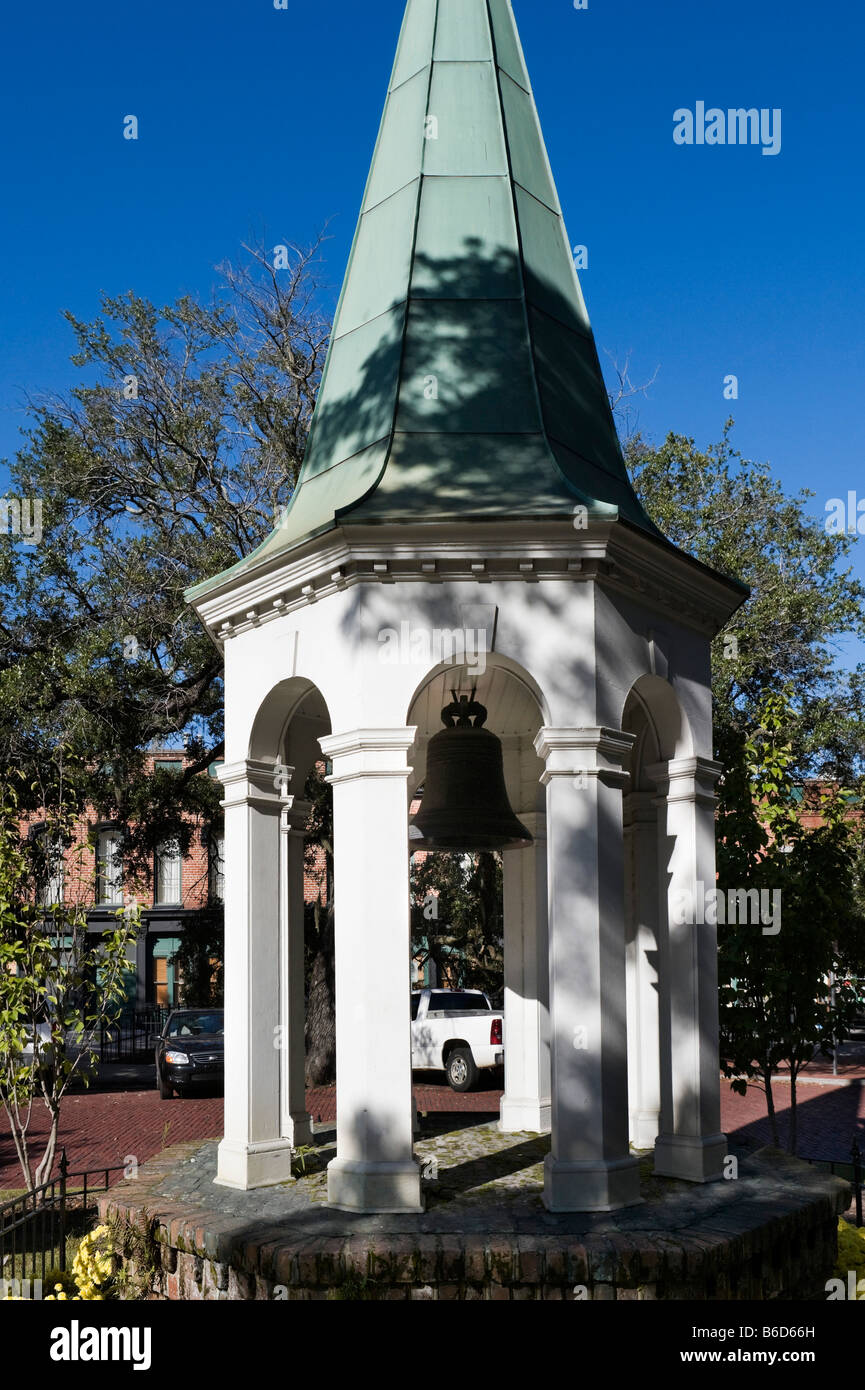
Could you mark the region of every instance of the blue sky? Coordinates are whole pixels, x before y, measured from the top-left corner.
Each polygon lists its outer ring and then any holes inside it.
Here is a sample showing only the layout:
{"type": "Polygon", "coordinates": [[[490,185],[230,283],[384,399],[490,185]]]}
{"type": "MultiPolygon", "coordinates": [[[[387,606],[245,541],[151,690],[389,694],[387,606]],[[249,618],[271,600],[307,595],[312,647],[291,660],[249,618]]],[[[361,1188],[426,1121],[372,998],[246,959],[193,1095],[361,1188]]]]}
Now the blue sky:
{"type": "MultiPolygon", "coordinates": [[[[865,43],[865,10],[850,0],[736,0],[712,6],[689,0],[592,0],[578,12],[570,0],[513,0],[572,243],[586,244],[590,262],[581,279],[601,352],[631,353],[635,380],[661,369],[649,399],[639,403],[640,426],[655,439],[674,429],[709,444],[730,412],[737,418],[735,440],[745,454],[770,461],[787,488],[812,487],[816,514],[832,496],[865,495],[865,277],[861,268],[865,199],[861,57],[865,43]],[[782,152],[769,158],[757,147],[676,146],[672,113],[701,101],[710,106],[782,109],[782,152]],[[726,375],[739,377],[739,400],[723,399],[726,375]]],[[[91,0],[82,5],[12,0],[5,14],[0,109],[3,199],[0,226],[0,459],[16,450],[25,391],[62,390],[76,380],[62,308],[93,317],[100,292],[134,291],[164,303],[187,291],[206,295],[218,278],[213,268],[251,236],[306,242],[329,221],[326,275],[338,292],[379,119],[403,7],[402,0],[360,5],[343,0],[276,10],[271,0],[150,0],[145,7],[91,0]],[[139,116],[139,141],[122,139],[123,116],[139,116]]],[[[865,579],[865,538],[858,539],[855,569],[865,579]]]]}

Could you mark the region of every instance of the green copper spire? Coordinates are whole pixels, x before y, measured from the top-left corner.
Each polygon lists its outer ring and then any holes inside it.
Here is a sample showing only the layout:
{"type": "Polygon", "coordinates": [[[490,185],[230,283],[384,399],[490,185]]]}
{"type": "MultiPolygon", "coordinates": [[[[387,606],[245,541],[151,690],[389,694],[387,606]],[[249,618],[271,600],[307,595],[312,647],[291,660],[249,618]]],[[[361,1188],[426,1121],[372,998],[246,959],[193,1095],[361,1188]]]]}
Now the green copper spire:
{"type": "Polygon", "coordinates": [[[569,516],[580,503],[594,516],[623,517],[657,535],[632,490],[620,449],[509,0],[408,0],[387,99],[340,301],[299,485],[278,529],[234,570],[245,569],[338,524],[569,516]]]}

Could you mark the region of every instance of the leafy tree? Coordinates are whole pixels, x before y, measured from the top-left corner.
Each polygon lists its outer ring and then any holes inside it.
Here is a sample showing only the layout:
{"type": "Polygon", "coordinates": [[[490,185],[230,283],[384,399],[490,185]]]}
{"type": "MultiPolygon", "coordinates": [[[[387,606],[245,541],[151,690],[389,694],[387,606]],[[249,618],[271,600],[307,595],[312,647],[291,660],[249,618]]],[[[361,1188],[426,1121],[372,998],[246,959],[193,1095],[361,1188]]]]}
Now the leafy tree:
{"type": "Polygon", "coordinates": [[[181,981],[180,1004],[186,1008],[224,1007],[224,922],[222,910],[204,910],[186,921],[180,945],[173,958],[175,968],[181,981]]]}
{"type": "Polygon", "coordinates": [[[500,1002],[503,990],[503,949],[502,869],[500,856],[496,854],[427,853],[414,856],[411,875],[412,903],[412,952],[419,963],[434,962],[438,979],[450,987],[481,989],[500,1002]]]}
{"type": "Polygon", "coordinates": [[[74,905],[44,905],[51,855],[46,855],[45,846],[63,845],[75,836],[75,812],[61,803],[49,814],[38,840],[22,838],[17,794],[10,785],[0,789],[0,1099],[9,1120],[13,1140],[28,1191],[33,1191],[49,1178],[55,1158],[63,1097],[76,1076],[87,1082],[98,1057],[94,1043],[100,1028],[115,1021],[127,996],[128,949],[138,931],[138,913],[120,909],[117,926],[100,934],[88,933],[85,909],[74,905]],[[48,1140],[37,1162],[33,1153],[30,1132],[34,1107],[41,1097],[50,1117],[48,1140]]]}
{"type": "Polygon", "coordinates": [[[80,784],[82,801],[131,826],[124,856],[149,865],[156,845],[173,838],[186,850],[193,820],[218,815],[219,789],[200,774],[222,751],[222,659],[182,598],[186,587],[236,562],[268,533],[296,483],[330,329],[318,308],[315,249],[293,253],[289,269],[277,271],[263,251],[252,249],[241,267],[224,266],[223,283],[208,306],[185,297],[161,309],[132,293],[103,300],[101,315],[90,323],[65,315],[78,345],[73,361],[83,379],[66,397],[33,402],[26,446],[11,467],[13,494],[42,499],[44,537],[40,545],[0,547],[0,764],[24,769],[28,788],[58,746],[74,749],[88,773],[80,784]],[[145,749],[184,738],[190,765],[172,779],[146,776],[145,749]]]}
{"type": "Polygon", "coordinates": [[[780,894],[780,921],[756,923],[719,922],[719,967],[722,1066],[734,1090],[744,1094],[750,1081],[764,1090],[774,1143],[780,1142],[772,1080],[780,1065],[787,1067],[790,1080],[789,1152],[797,1152],[797,1079],[817,1053],[830,1057],[833,1047],[846,1036],[856,1004],[843,990],[831,995],[830,983],[865,957],[865,922],[854,906],[853,883],[856,867],[854,844],[862,829],[850,797],[837,787],[814,786],[811,803],[822,819],[817,829],[804,826],[793,773],[795,759],[790,732],[795,723],[787,691],[765,697],[759,713],[759,728],[742,738],[737,759],[727,768],[720,789],[718,863],[720,892],[741,890],[780,894]]]}
{"type": "Polygon", "coordinates": [[[702,451],[692,439],[671,433],[657,449],[637,436],[628,443],[627,456],[634,484],[652,518],[670,540],[705,563],[750,585],[751,596],[716,640],[712,651],[715,734],[719,759],[727,766],[736,761],[743,738],[758,727],[763,698],[788,683],[794,688],[786,726],[792,753],[791,775],[799,778],[823,776],[847,783],[865,768],[865,667],[849,672],[838,669],[836,649],[843,636],[865,637],[865,588],[843,564],[854,541],[846,535],[826,532],[824,523],[810,514],[811,491],[787,495],[768,465],[745,459],[731,442],[732,421],[728,421],[720,443],[702,451]]]}

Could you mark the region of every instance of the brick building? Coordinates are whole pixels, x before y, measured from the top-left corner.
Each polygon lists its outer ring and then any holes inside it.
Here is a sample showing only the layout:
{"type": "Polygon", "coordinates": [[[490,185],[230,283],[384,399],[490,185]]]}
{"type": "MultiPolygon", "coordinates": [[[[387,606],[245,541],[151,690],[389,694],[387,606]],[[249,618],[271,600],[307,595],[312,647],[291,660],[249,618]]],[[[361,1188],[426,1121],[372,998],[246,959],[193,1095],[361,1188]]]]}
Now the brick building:
{"type": "MultiPolygon", "coordinates": [[[[204,917],[221,919],[224,882],[224,838],[221,830],[200,818],[191,821],[191,839],[187,852],[182,856],[176,843],[159,846],[146,872],[134,874],[122,862],[123,824],[102,817],[92,806],[76,827],[71,842],[50,857],[43,898],[46,905],[63,904],[82,908],[93,933],[105,931],[124,907],[136,903],[141,910],[141,928],[130,963],[127,987],[128,1007],[175,1006],[183,999],[176,957],[187,928],[204,917]]],[[[147,755],[147,771],[180,772],[188,762],[182,749],[152,748],[147,755]]],[[[314,903],[325,891],[324,851],[318,851],[305,874],[305,902],[314,903]]],[[[22,823],[22,833],[31,837],[46,833],[45,820],[36,814],[22,823]]],[[[221,765],[214,762],[205,774],[217,780],[221,765]]]]}
{"type": "MultiPolygon", "coordinates": [[[[127,985],[128,1006],[173,1005],[178,1001],[178,981],[174,958],[190,921],[222,913],[224,844],[222,835],[200,819],[193,822],[189,851],[182,856],[176,843],[159,846],[145,872],[132,873],[122,862],[123,825],[104,818],[91,806],[76,827],[71,840],[61,851],[46,847],[47,872],[43,900],[48,905],[64,904],[85,910],[89,928],[96,934],[115,924],[117,912],[134,903],[141,908],[141,930],[131,956],[127,985]]],[[[155,748],[148,752],[148,771],[181,772],[186,762],[183,750],[155,748]]],[[[30,817],[22,828],[31,837],[46,833],[46,824],[38,815],[30,817]]],[[[207,775],[215,777],[219,768],[214,764],[207,775]]]]}

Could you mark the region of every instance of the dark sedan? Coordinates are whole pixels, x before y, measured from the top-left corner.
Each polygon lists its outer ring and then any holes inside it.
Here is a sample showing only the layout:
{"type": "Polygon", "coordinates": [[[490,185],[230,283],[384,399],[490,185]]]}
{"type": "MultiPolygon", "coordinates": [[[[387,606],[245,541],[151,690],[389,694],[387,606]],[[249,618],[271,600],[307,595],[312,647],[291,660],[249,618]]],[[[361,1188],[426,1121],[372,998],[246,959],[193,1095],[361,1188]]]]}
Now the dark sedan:
{"type": "Polygon", "coordinates": [[[157,1086],[162,1100],[169,1100],[175,1091],[180,1098],[199,1086],[222,1086],[224,1082],[224,1014],[222,1010],[203,1009],[199,1010],[177,1010],[170,1014],[156,1049],[156,1064],[157,1086]]]}

